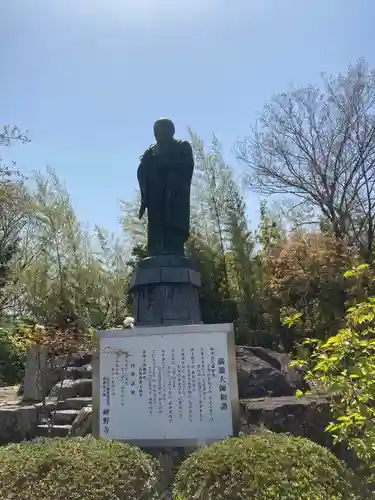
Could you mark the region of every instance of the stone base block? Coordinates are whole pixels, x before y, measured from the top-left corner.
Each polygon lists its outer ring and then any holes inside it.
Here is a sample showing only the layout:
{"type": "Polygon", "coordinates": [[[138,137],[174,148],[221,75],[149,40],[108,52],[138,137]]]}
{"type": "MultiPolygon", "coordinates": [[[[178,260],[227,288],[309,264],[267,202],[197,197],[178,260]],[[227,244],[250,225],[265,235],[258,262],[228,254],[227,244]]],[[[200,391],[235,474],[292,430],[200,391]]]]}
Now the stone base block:
{"type": "Polygon", "coordinates": [[[200,314],[198,290],[201,284],[200,275],[194,268],[192,262],[184,257],[164,255],[163,256],[147,258],[142,261],[134,273],[130,287],[134,297],[134,310],[133,314],[137,326],[151,326],[170,325],[197,324],[201,323],[200,314]]]}

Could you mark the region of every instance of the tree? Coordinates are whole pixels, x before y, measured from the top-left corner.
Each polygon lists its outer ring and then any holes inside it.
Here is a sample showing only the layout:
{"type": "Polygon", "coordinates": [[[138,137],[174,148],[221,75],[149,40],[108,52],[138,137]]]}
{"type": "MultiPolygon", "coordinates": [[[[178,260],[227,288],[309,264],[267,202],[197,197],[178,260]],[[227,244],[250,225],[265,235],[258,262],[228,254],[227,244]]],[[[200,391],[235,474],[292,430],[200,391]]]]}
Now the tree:
{"type": "Polygon", "coordinates": [[[127,240],[130,245],[130,249],[136,246],[146,246],[147,242],[147,210],[141,220],[138,215],[141,202],[140,190],[138,188],[133,199],[126,201],[121,201],[121,214],[120,221],[127,240]]]}
{"type": "Polygon", "coordinates": [[[67,191],[52,169],[48,169],[47,175],[38,172],[35,176],[35,188],[32,194],[35,205],[34,230],[31,244],[40,250],[21,278],[22,290],[22,298],[20,306],[23,314],[48,325],[53,324],[60,328],[73,327],[82,332],[90,325],[100,328],[112,327],[122,323],[126,315],[126,296],[128,276],[128,256],[126,248],[122,241],[100,228],[93,233],[85,229],[76,216],[67,191]]]}
{"type": "Polygon", "coordinates": [[[225,228],[230,249],[226,253],[226,259],[228,270],[230,293],[231,297],[237,305],[236,334],[238,342],[244,344],[259,344],[262,334],[260,326],[262,322],[260,316],[260,303],[259,299],[260,283],[259,262],[255,254],[256,236],[250,231],[246,211],[246,204],[238,186],[233,178],[229,178],[227,184],[227,192],[225,202],[225,211],[226,215],[225,228]]]}
{"type": "Polygon", "coordinates": [[[335,236],[347,240],[349,244],[354,244],[367,262],[372,262],[374,247],[375,221],[375,113],[375,74],[363,59],[354,66],[349,67],[347,74],[334,77],[323,75],[323,89],[313,86],[278,95],[267,105],[251,136],[237,143],[235,149],[237,158],[249,167],[248,182],[249,187],[265,195],[282,195],[292,197],[297,203],[314,209],[318,219],[322,216],[330,224],[330,229],[335,236]]]}
{"type": "Polygon", "coordinates": [[[20,275],[25,268],[29,265],[33,258],[33,252],[20,244],[22,240],[29,240],[30,220],[32,212],[32,204],[29,196],[23,184],[18,180],[13,179],[12,182],[0,183],[0,312],[7,308],[17,295],[17,286],[20,275]]]}
{"type": "Polygon", "coordinates": [[[236,302],[231,298],[227,278],[227,269],[224,265],[222,255],[216,246],[213,246],[207,243],[206,239],[193,229],[186,246],[186,252],[195,264],[198,271],[200,272],[202,284],[199,290],[200,305],[202,322],[210,324],[232,322],[236,317],[236,302]]]}
{"type": "Polygon", "coordinates": [[[7,125],[3,127],[3,131],[1,132],[0,133],[0,145],[3,145],[8,146],[14,141],[19,141],[24,143],[26,142],[30,142],[30,141],[27,135],[27,131],[23,132],[16,126],[13,126],[7,125]]]}
{"type": "Polygon", "coordinates": [[[221,254],[224,256],[227,246],[227,242],[225,236],[225,208],[228,185],[232,172],[230,168],[225,162],[222,155],[220,143],[214,135],[209,151],[206,151],[203,142],[199,136],[189,129],[190,138],[195,160],[195,167],[192,192],[192,218],[195,228],[200,230],[200,233],[205,234],[211,238],[215,238],[219,247],[221,254]]]}
{"type": "Polygon", "coordinates": [[[234,321],[237,341],[246,344],[269,345],[270,340],[264,320],[265,315],[262,302],[263,276],[260,266],[261,262],[256,253],[256,234],[250,231],[245,202],[240,185],[233,169],[224,160],[221,144],[214,135],[208,151],[204,146],[203,142],[197,135],[190,131],[196,166],[192,194],[192,219],[194,231],[189,248],[190,253],[199,263],[203,286],[200,294],[201,298],[202,314],[206,314],[205,305],[209,309],[210,322],[216,322],[225,317],[227,321],[234,321]],[[207,288],[206,281],[213,285],[213,289],[207,288]],[[219,298],[214,295],[219,291],[219,298]]]}
{"type": "Polygon", "coordinates": [[[331,236],[309,231],[292,231],[283,243],[269,251],[264,263],[266,272],[268,277],[267,282],[268,293],[271,298],[271,307],[276,313],[279,323],[279,332],[283,346],[289,351],[293,350],[296,342],[308,335],[323,339],[342,326],[346,308],[346,302],[352,298],[352,291],[348,290],[343,275],[344,271],[355,262],[349,249],[343,241],[331,236]],[[295,314],[302,314],[304,320],[293,329],[286,328],[279,321],[295,314]]]}
{"type": "Polygon", "coordinates": [[[94,282],[96,285],[96,293],[88,304],[89,308],[89,322],[93,327],[104,329],[122,325],[131,308],[128,296],[128,288],[130,273],[128,258],[128,250],[123,240],[117,236],[97,227],[95,233],[100,246],[99,252],[94,254],[93,262],[95,262],[97,269],[94,282]]]}
{"type": "MultiPolygon", "coordinates": [[[[27,230],[31,208],[29,196],[24,186],[22,177],[13,169],[4,164],[0,157],[0,315],[7,308],[14,298],[15,290],[15,286],[18,281],[19,273],[25,268],[29,261],[29,256],[24,254],[20,253],[20,240],[27,234],[27,230]],[[17,268],[18,273],[14,273],[15,268],[17,268]]],[[[0,134],[0,146],[10,146],[13,141],[29,142],[27,135],[23,133],[16,127],[5,126],[3,130],[0,134]]]]}

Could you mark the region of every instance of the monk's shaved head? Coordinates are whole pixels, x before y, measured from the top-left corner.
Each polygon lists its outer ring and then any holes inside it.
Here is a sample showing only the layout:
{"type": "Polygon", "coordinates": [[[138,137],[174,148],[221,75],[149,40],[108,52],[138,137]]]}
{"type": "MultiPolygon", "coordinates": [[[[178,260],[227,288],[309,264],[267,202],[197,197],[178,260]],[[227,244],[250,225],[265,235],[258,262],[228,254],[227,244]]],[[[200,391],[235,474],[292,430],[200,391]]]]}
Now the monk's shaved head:
{"type": "Polygon", "coordinates": [[[175,132],[175,128],[174,124],[170,119],[166,118],[162,118],[157,120],[154,124],[154,135],[157,142],[161,141],[170,140],[174,137],[175,132]]]}

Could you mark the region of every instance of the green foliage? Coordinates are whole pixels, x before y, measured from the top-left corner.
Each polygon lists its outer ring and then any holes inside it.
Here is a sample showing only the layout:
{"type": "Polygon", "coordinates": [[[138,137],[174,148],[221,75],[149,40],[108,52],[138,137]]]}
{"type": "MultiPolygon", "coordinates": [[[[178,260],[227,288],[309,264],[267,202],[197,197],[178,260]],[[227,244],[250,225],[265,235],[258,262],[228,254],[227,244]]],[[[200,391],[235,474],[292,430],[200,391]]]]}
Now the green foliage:
{"type": "MultiPolygon", "coordinates": [[[[314,233],[300,228],[306,220],[301,215],[290,231],[286,231],[287,221],[271,211],[265,202],[260,203],[260,226],[251,230],[245,199],[237,172],[225,161],[222,146],[214,135],[207,148],[199,137],[189,131],[196,164],[191,194],[191,236],[186,246],[187,255],[193,259],[202,277],[200,299],[202,320],[206,323],[234,322],[237,343],[255,345],[295,352],[302,338],[308,335],[323,339],[342,326],[346,301],[360,300],[368,287],[364,284],[346,287],[342,274],[343,270],[357,264],[358,253],[347,247],[329,227],[314,233]],[[301,313],[301,322],[288,328],[281,319],[301,313]]],[[[91,328],[106,329],[121,325],[127,315],[131,315],[132,297],[128,290],[132,270],[146,254],[147,218],[138,219],[139,193],[131,200],[122,202],[122,236],[114,235],[101,228],[88,229],[76,216],[68,191],[52,169],[34,174],[26,183],[17,181],[8,169],[0,168],[0,315],[27,318],[60,331],[73,330],[83,333],[91,328]]],[[[8,128],[3,135],[5,146],[12,138],[22,140],[23,134],[8,128]]],[[[350,224],[363,223],[352,219],[350,224]]],[[[317,214],[317,220],[325,215],[317,214]]]]}
{"type": "Polygon", "coordinates": [[[130,500],[154,499],[159,479],[159,468],[157,462],[139,449],[131,446],[105,440],[97,440],[89,437],[81,439],[49,439],[10,445],[0,448],[0,465],[1,473],[0,496],[3,500],[17,499],[22,500],[113,500],[117,499],[130,500]]]}
{"type": "Polygon", "coordinates": [[[352,473],[327,450],[309,440],[266,432],[239,438],[233,438],[202,448],[187,458],[178,471],[174,487],[174,498],[181,500],[228,500],[254,500],[272,500],[279,498],[292,500],[306,498],[317,500],[361,499],[366,497],[360,494],[359,487],[352,473]]]}
{"type": "Polygon", "coordinates": [[[250,231],[245,200],[234,170],[225,161],[221,145],[215,135],[208,149],[204,147],[203,141],[190,130],[190,135],[196,162],[192,193],[192,235],[187,246],[189,256],[195,261],[202,276],[203,285],[200,291],[200,297],[203,321],[212,323],[226,321],[234,322],[238,342],[260,345],[265,339],[263,325],[264,313],[261,302],[261,278],[260,261],[257,257],[255,249],[256,244],[255,235],[250,231]]]}
{"type": "Polygon", "coordinates": [[[22,379],[24,372],[27,348],[30,344],[30,337],[32,330],[30,326],[20,320],[18,320],[13,322],[5,321],[0,322],[0,381],[8,385],[13,385],[19,383],[22,379]]]}
{"type": "MultiPolygon", "coordinates": [[[[324,391],[332,395],[331,408],[334,419],[327,429],[334,437],[336,441],[347,442],[357,455],[365,463],[372,480],[375,480],[375,409],[374,405],[375,397],[375,297],[371,296],[347,309],[346,326],[325,341],[310,338],[306,339],[303,344],[313,350],[309,360],[299,360],[294,363],[307,366],[306,380],[320,385],[324,391]]],[[[368,265],[361,265],[345,273],[346,277],[360,279],[363,272],[368,270],[368,265]]],[[[300,318],[296,317],[288,319],[291,325],[300,318]]]]}
{"type": "Polygon", "coordinates": [[[29,196],[19,176],[10,173],[5,179],[2,179],[0,174],[0,314],[11,302],[17,295],[17,285],[19,276],[28,261],[25,253],[22,248],[22,239],[26,234],[30,216],[33,210],[32,204],[29,196]]]}
{"type": "Polygon", "coordinates": [[[226,270],[222,255],[218,253],[205,242],[204,238],[199,235],[192,233],[187,244],[187,254],[194,262],[201,275],[202,285],[199,291],[200,299],[200,304],[203,323],[213,323],[232,322],[236,316],[236,303],[231,298],[229,293],[226,270]]]}
{"type": "Polygon", "coordinates": [[[14,269],[18,274],[18,289],[21,300],[14,300],[11,304],[20,314],[29,316],[41,323],[49,325],[53,324],[62,329],[73,324],[78,330],[84,330],[91,325],[100,328],[112,327],[122,323],[126,315],[126,292],[128,277],[128,254],[120,239],[97,227],[92,231],[86,230],[76,217],[67,191],[53,170],[49,169],[46,174],[36,173],[33,178],[34,184],[29,187],[33,203],[33,212],[28,225],[28,229],[21,241],[21,247],[28,258],[27,264],[22,270],[14,269]]]}

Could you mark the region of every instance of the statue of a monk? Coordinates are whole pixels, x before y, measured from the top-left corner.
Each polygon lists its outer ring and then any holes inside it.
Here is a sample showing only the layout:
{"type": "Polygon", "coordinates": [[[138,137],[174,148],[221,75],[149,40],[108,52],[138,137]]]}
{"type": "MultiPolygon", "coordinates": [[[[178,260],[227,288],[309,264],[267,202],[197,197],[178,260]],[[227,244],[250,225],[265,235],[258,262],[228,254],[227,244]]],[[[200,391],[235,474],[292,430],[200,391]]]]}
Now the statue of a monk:
{"type": "Polygon", "coordinates": [[[141,194],[141,206],[138,218],[143,218],[146,208],[148,219],[148,256],[156,256],[166,254],[184,256],[184,245],[189,236],[190,216],[190,193],[194,164],[193,152],[189,142],[174,139],[175,127],[172,121],[164,118],[154,122],[154,135],[157,143],[149,147],[141,157],[137,173],[141,194]]]}

